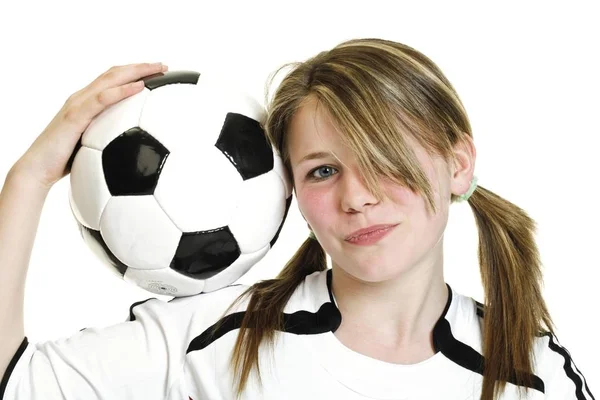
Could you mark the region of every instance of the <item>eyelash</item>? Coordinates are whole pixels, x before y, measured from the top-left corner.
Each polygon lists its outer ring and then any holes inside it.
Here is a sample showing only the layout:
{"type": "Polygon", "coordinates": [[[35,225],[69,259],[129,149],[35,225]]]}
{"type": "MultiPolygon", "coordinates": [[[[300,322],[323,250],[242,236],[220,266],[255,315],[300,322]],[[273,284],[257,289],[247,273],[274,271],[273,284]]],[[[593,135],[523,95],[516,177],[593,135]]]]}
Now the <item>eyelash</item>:
{"type": "Polygon", "coordinates": [[[327,168],[338,171],[336,169],[336,168],[326,165],[322,165],[311,170],[307,175],[307,179],[315,181],[322,181],[329,178],[331,176],[335,175],[335,173],[331,174],[330,176],[319,178],[314,176],[315,172],[322,168],[327,168]]]}

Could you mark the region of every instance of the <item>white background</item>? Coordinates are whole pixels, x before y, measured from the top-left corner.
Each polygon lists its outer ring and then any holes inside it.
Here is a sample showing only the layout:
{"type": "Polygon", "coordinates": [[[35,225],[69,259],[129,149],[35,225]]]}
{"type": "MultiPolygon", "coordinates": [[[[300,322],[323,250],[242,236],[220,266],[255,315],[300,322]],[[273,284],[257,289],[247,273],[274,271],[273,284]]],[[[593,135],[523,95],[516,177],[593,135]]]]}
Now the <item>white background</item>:
{"type": "MultiPolygon", "coordinates": [[[[225,73],[262,100],[264,84],[269,73],[285,62],[302,60],[345,39],[369,36],[397,40],[414,47],[434,60],[457,89],[471,119],[477,151],[476,172],[480,184],[526,210],[538,223],[538,241],[544,267],[546,300],[557,327],[558,338],[569,351],[597,397],[600,390],[598,335],[599,228],[600,224],[598,140],[600,16],[592,2],[498,2],[498,6],[480,2],[310,2],[185,2],[115,1],[81,2],[65,1],[5,2],[0,7],[0,138],[0,180],[70,96],[112,65],[164,61],[172,70],[187,69],[225,73]]],[[[131,303],[157,296],[114,278],[93,256],[80,237],[68,204],[68,179],[63,179],[51,190],[43,212],[31,260],[26,289],[25,312],[26,335],[32,343],[68,336],[85,327],[105,326],[126,320],[131,303]]],[[[468,204],[453,204],[445,241],[445,280],[459,292],[483,301],[477,254],[477,229],[468,204]]],[[[278,243],[241,281],[247,283],[274,276],[305,238],[308,231],[294,203],[278,243]]]]}

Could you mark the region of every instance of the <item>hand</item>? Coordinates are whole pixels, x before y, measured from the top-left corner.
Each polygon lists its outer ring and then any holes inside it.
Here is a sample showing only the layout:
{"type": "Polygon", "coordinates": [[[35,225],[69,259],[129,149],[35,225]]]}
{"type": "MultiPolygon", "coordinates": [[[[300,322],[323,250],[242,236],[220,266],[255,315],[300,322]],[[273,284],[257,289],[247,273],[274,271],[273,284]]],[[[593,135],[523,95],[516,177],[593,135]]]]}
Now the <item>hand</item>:
{"type": "Polygon", "coordinates": [[[81,136],[93,119],[110,105],[114,104],[143,90],[144,86],[141,79],[147,76],[167,71],[168,67],[161,64],[153,64],[144,63],[121,66],[114,66],[102,74],[87,86],[71,95],[60,110],[49,124],[12,168],[13,173],[18,171],[17,175],[30,177],[43,187],[49,188],[69,173],[69,161],[81,136]]]}

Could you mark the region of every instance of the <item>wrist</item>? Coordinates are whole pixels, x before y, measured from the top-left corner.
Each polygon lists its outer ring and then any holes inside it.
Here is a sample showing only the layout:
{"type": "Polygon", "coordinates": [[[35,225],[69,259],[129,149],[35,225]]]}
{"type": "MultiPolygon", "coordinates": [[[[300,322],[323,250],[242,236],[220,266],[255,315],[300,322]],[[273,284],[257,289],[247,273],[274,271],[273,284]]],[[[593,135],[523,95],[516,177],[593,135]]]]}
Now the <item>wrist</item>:
{"type": "Polygon", "coordinates": [[[5,185],[15,185],[44,194],[47,194],[53,185],[44,183],[43,180],[33,174],[30,169],[26,168],[18,162],[9,170],[5,180],[5,185]]]}

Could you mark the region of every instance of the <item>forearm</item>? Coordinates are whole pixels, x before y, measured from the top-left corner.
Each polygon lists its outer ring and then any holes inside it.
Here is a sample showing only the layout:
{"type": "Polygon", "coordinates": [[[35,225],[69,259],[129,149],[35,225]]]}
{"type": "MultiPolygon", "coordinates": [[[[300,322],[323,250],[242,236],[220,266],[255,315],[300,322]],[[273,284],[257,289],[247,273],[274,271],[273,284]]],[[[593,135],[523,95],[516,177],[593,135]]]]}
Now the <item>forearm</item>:
{"type": "Polygon", "coordinates": [[[24,337],[24,290],[29,261],[38,226],[41,213],[49,189],[38,184],[23,173],[13,169],[6,177],[0,196],[0,380],[4,373],[7,366],[24,337]]]}

